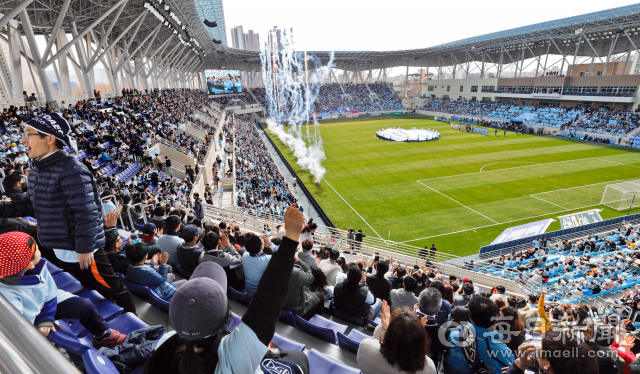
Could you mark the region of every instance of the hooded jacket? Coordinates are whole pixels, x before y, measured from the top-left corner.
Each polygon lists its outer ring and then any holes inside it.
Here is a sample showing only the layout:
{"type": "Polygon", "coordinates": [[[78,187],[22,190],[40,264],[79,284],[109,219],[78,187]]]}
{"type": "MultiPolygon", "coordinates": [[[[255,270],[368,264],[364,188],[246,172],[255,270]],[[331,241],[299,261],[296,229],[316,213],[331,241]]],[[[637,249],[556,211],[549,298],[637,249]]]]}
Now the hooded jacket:
{"type": "Polygon", "coordinates": [[[75,296],[68,292],[59,290],[46,265],[47,260],[43,258],[34,268],[26,273],[22,276],[11,276],[0,278],[0,293],[31,323],[38,327],[46,326],[50,327],[54,327],[55,316],[57,309],[57,304],[75,296]]]}
{"type": "Polygon", "coordinates": [[[0,207],[0,217],[4,218],[25,217],[34,217],[38,223],[38,237],[44,247],[72,251],[79,253],[91,253],[100,248],[104,247],[105,239],[103,228],[103,219],[102,204],[93,175],[87,168],[74,157],[69,155],[65,150],[58,150],[45,158],[33,160],[31,164],[32,171],[28,178],[28,191],[23,201],[1,202],[0,207]]]}

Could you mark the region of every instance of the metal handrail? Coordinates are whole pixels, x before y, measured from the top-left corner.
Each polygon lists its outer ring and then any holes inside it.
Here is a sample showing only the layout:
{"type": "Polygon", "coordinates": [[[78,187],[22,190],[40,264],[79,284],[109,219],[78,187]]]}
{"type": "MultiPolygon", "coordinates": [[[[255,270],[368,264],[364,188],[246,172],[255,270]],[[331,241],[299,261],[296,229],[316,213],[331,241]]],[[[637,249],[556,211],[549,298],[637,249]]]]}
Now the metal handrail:
{"type": "Polygon", "coordinates": [[[115,206],[117,211],[118,211],[118,218],[120,222],[121,227],[124,228],[124,222],[122,219],[120,210],[118,208],[118,201],[115,195],[109,195],[101,198],[101,201],[111,201],[114,205],[115,206]]]}
{"type": "Polygon", "coordinates": [[[0,296],[0,342],[0,372],[4,374],[56,374],[81,373],[23,316],[1,293],[0,296]]]}
{"type": "MultiPolygon", "coordinates": [[[[342,246],[348,245],[362,255],[373,256],[377,253],[383,256],[389,256],[396,262],[414,265],[421,263],[428,263],[439,268],[443,272],[454,269],[458,273],[464,273],[467,277],[475,282],[482,279],[481,283],[489,283],[493,286],[503,284],[513,292],[520,287],[513,280],[506,277],[500,278],[492,275],[487,271],[478,267],[471,268],[462,258],[441,252],[436,252],[432,258],[428,254],[423,258],[419,256],[420,248],[375,238],[365,237],[361,243],[347,238],[346,231],[319,225],[314,234],[314,241],[324,245],[337,245],[338,243],[342,246]],[[398,250],[398,248],[411,248],[411,254],[398,250]]],[[[240,223],[243,227],[250,227],[257,231],[274,228],[278,225],[282,225],[283,221],[280,217],[264,213],[254,214],[250,211],[233,211],[219,208],[209,204],[204,204],[206,217],[221,220],[229,220],[240,223]]],[[[514,269],[509,269],[496,265],[496,269],[503,269],[503,272],[509,271],[517,275],[518,271],[514,269]]]]}

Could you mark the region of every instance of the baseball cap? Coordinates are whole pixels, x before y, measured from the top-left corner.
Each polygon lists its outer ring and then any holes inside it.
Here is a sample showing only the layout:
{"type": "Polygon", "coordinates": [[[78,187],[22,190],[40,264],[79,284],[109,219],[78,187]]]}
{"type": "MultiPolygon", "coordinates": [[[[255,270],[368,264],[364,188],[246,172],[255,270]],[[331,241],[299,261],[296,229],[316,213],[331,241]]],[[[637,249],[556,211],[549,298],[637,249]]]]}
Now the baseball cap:
{"type": "Polygon", "coordinates": [[[465,283],[470,282],[469,278],[465,278],[467,277],[463,278],[462,282],[465,283]]]}
{"type": "Polygon", "coordinates": [[[457,322],[469,321],[470,319],[470,313],[468,308],[461,306],[457,306],[452,309],[451,314],[451,320],[457,322]]]}
{"type": "Polygon", "coordinates": [[[28,244],[28,240],[31,236],[22,232],[9,232],[0,235],[0,278],[7,276],[11,276],[16,274],[23,270],[30,262],[33,257],[35,249],[35,239],[30,248],[28,244]]]}
{"type": "Polygon", "coordinates": [[[181,338],[189,340],[199,340],[213,335],[221,329],[226,321],[228,312],[227,291],[227,280],[224,270],[219,264],[212,262],[203,262],[195,269],[190,279],[179,288],[171,299],[169,310],[169,320],[176,332],[181,338]]]}
{"type": "Polygon", "coordinates": [[[144,226],[142,230],[143,235],[142,238],[144,241],[148,241],[153,239],[156,229],[156,225],[153,223],[149,222],[144,225],[144,226]]]}
{"type": "Polygon", "coordinates": [[[201,234],[203,232],[202,231],[198,226],[194,225],[186,225],[188,226],[184,227],[182,236],[185,241],[191,241],[197,235],[201,234]]]}

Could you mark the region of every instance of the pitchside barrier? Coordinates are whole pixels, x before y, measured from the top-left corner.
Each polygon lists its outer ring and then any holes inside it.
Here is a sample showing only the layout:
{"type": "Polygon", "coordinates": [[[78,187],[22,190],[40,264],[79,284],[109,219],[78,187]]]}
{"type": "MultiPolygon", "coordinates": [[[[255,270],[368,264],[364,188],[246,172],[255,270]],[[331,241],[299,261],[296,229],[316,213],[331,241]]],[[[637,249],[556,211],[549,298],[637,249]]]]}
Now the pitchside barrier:
{"type": "Polygon", "coordinates": [[[640,213],[639,213],[602,221],[577,227],[564,229],[546,233],[539,235],[481,247],[479,251],[481,260],[495,257],[526,249],[532,249],[533,245],[532,241],[536,238],[542,239],[571,240],[580,237],[584,237],[588,235],[596,235],[614,230],[624,221],[628,222],[635,226],[640,223],[640,213]]]}

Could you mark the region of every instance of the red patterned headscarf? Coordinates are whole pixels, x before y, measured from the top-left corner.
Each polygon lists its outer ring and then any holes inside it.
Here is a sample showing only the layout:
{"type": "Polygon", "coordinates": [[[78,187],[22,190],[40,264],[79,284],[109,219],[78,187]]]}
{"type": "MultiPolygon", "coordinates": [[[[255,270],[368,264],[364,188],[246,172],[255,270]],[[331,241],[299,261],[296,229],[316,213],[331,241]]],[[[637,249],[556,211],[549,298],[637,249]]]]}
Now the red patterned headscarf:
{"type": "Polygon", "coordinates": [[[28,240],[31,236],[22,232],[9,232],[4,234],[0,235],[0,278],[8,276],[14,275],[23,270],[30,262],[33,257],[35,249],[35,240],[30,248],[28,244],[28,240]]]}

